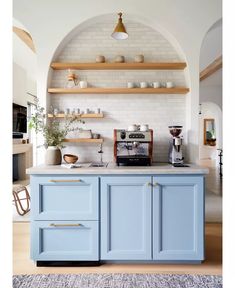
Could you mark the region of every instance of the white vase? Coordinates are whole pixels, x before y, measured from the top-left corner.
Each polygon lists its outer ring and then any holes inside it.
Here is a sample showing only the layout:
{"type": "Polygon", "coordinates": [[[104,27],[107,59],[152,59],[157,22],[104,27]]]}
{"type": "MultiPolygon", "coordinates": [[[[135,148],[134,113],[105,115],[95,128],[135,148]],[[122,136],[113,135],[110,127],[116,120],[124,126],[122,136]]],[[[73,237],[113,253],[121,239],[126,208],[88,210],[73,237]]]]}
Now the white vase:
{"type": "Polygon", "coordinates": [[[48,146],[48,147],[45,154],[45,164],[48,165],[60,165],[62,160],[62,156],[61,151],[58,147],[54,146],[48,146]]]}

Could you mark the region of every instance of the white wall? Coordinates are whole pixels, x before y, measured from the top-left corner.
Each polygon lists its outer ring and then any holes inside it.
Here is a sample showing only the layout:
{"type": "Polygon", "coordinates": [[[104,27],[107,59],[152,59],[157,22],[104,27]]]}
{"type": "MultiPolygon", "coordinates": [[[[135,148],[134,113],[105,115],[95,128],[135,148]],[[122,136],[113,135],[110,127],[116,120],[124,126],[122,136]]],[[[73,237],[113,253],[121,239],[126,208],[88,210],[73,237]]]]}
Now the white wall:
{"type": "Polygon", "coordinates": [[[29,102],[34,103],[35,98],[31,95],[36,95],[36,81],[31,79],[27,77],[27,72],[25,69],[18,65],[14,62],[13,65],[13,102],[20,105],[25,106],[27,106],[28,101],[29,102]]]}
{"type": "Polygon", "coordinates": [[[124,19],[128,19],[128,15],[135,15],[137,19],[163,33],[166,38],[184,55],[188,65],[189,76],[187,80],[190,87],[191,91],[187,98],[187,103],[186,128],[188,132],[189,152],[190,160],[195,162],[198,158],[199,152],[198,130],[199,76],[199,59],[201,44],[204,37],[207,31],[217,20],[221,18],[221,0],[201,0],[195,1],[181,0],[177,1],[165,0],[153,0],[145,1],[123,0],[118,1],[110,0],[95,1],[90,0],[84,1],[70,0],[72,1],[40,0],[42,1],[34,0],[29,1],[25,0],[19,1],[15,0],[13,13],[15,18],[19,20],[28,28],[35,42],[38,58],[38,95],[45,104],[46,97],[48,70],[51,61],[57,48],[66,35],[83,22],[104,14],[113,14],[114,23],[110,30],[110,34],[117,20],[115,13],[122,11],[125,13],[124,19]]]}

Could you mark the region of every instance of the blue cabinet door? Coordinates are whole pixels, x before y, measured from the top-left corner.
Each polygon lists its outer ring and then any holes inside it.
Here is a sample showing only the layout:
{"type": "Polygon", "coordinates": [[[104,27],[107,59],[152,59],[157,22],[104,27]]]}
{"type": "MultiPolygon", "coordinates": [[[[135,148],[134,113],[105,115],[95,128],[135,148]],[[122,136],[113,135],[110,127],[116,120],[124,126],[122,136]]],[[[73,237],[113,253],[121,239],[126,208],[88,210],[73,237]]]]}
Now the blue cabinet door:
{"type": "Polygon", "coordinates": [[[99,221],[33,221],[31,224],[31,258],[36,261],[61,261],[65,260],[67,261],[71,260],[75,261],[88,260],[96,261],[99,260],[99,249],[98,251],[99,243],[98,231],[99,221]]]}
{"type": "Polygon", "coordinates": [[[151,177],[132,177],[119,176],[115,177],[102,177],[101,180],[101,260],[141,260],[145,259],[149,260],[152,258],[151,247],[151,192],[151,177]]]}
{"type": "Polygon", "coordinates": [[[158,176],[153,178],[153,253],[153,259],[158,260],[204,260],[204,176],[188,176],[158,176]]]}
{"type": "Polygon", "coordinates": [[[95,176],[91,177],[85,176],[70,176],[56,175],[42,176],[38,175],[36,176],[31,176],[31,219],[34,220],[98,220],[99,194],[99,178],[95,176]]]}

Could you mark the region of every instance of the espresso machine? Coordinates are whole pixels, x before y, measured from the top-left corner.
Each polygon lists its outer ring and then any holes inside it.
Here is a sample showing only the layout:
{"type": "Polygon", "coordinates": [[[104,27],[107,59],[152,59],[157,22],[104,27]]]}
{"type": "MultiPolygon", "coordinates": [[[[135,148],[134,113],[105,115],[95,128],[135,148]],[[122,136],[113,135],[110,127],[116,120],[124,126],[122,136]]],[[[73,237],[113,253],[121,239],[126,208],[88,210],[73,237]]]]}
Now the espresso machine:
{"type": "Polygon", "coordinates": [[[170,140],[169,157],[169,163],[172,163],[173,165],[174,166],[179,167],[186,166],[182,163],[184,163],[184,159],[182,151],[182,146],[183,140],[181,136],[180,135],[182,131],[183,126],[168,126],[170,134],[174,137],[170,140]]]}
{"type": "Polygon", "coordinates": [[[153,147],[153,132],[150,128],[148,131],[130,131],[123,129],[114,129],[114,158],[117,165],[130,166],[144,166],[151,165],[152,161],[153,147]]]}

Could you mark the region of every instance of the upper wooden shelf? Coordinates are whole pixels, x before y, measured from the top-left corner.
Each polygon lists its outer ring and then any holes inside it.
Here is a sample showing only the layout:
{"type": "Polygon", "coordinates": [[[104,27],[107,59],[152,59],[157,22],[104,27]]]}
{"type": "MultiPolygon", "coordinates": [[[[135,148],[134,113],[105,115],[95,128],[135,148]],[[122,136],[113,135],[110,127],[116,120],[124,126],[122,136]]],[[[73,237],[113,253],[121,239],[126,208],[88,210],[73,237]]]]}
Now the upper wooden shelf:
{"type": "Polygon", "coordinates": [[[56,70],[76,69],[81,70],[182,70],[186,68],[187,64],[184,62],[175,62],[170,63],[168,62],[150,63],[152,62],[147,63],[143,62],[144,63],[129,62],[131,63],[70,63],[53,62],[50,67],[56,70]]]}
{"type": "Polygon", "coordinates": [[[78,88],[74,88],[70,89],[66,88],[50,88],[49,87],[48,92],[54,94],[185,94],[189,92],[189,88],[183,87],[176,87],[172,88],[83,88],[85,89],[78,88]]]}
{"type": "Polygon", "coordinates": [[[60,113],[56,115],[50,114],[48,114],[48,118],[54,118],[52,117],[59,118],[67,118],[65,117],[71,118],[75,117],[82,118],[104,118],[104,114],[102,113],[97,113],[81,114],[71,114],[67,115],[63,113],[60,113]]]}

